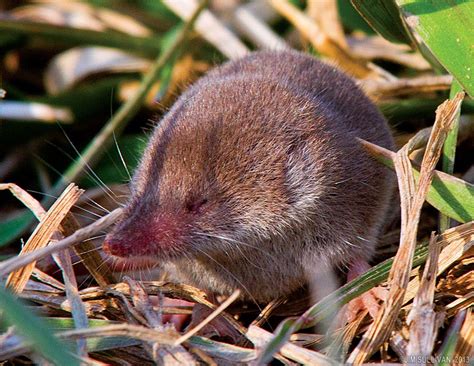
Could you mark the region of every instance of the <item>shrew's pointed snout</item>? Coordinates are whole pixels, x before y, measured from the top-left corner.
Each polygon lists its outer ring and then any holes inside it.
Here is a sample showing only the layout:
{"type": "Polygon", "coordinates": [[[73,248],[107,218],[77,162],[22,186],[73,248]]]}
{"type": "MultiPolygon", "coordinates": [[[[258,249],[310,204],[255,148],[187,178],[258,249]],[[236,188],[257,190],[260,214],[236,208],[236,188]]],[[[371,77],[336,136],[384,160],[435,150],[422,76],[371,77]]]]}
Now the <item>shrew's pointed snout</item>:
{"type": "Polygon", "coordinates": [[[130,250],[126,244],[126,243],[115,237],[111,234],[108,234],[105,239],[102,247],[105,253],[109,255],[120,257],[127,257],[130,250]]]}
{"type": "Polygon", "coordinates": [[[117,257],[126,258],[141,256],[146,252],[150,244],[149,243],[152,239],[149,234],[149,227],[143,224],[142,220],[136,220],[133,216],[129,216],[115,227],[112,232],[108,233],[103,243],[103,249],[105,254],[117,257]]]}
{"type": "Polygon", "coordinates": [[[127,242],[122,241],[113,234],[106,235],[103,245],[103,250],[107,256],[105,259],[108,264],[111,271],[114,272],[135,271],[135,270],[151,268],[156,264],[152,258],[139,255],[131,252],[131,248],[129,247],[127,242]]]}
{"type": "Polygon", "coordinates": [[[103,244],[103,249],[106,254],[117,257],[126,258],[139,257],[151,254],[151,248],[156,244],[156,239],[151,230],[143,225],[134,225],[122,224],[115,230],[107,235],[103,244]]]}
{"type": "Polygon", "coordinates": [[[139,218],[138,215],[130,217],[119,224],[117,228],[106,236],[103,245],[103,249],[106,254],[118,257],[125,258],[149,256],[155,257],[164,257],[168,256],[173,252],[179,251],[182,247],[183,241],[183,235],[186,225],[184,218],[173,215],[160,213],[146,220],[146,214],[139,218]]]}

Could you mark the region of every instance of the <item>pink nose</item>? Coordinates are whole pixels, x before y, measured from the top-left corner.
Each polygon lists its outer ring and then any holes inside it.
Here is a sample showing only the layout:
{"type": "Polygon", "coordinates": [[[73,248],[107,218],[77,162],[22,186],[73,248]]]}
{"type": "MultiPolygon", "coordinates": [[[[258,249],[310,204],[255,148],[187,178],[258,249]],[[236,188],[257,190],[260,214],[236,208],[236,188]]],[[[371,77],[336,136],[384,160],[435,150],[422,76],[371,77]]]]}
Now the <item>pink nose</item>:
{"type": "Polygon", "coordinates": [[[114,237],[109,237],[109,235],[107,235],[105,239],[102,247],[105,253],[109,254],[110,255],[121,257],[126,257],[128,252],[126,246],[118,240],[113,238],[114,237]]]}
{"type": "Polygon", "coordinates": [[[180,245],[184,230],[188,221],[182,217],[163,213],[150,219],[143,218],[139,221],[130,219],[123,222],[112,232],[107,235],[103,244],[103,249],[105,253],[116,257],[127,258],[153,256],[161,256],[171,252],[173,248],[180,245]]]}

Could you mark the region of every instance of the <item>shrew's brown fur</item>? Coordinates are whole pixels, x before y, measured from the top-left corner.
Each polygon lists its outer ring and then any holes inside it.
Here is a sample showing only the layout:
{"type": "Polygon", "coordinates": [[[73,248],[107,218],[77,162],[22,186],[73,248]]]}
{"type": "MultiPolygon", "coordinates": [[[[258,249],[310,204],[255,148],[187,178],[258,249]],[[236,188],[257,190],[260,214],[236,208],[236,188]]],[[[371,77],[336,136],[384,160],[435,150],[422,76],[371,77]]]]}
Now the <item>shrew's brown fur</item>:
{"type": "Polygon", "coordinates": [[[185,92],[156,128],[132,182],[132,194],[125,219],[108,235],[104,247],[109,254],[121,257],[152,257],[176,279],[215,293],[227,294],[240,287],[245,297],[261,301],[267,301],[289,293],[303,285],[308,277],[329,266],[348,265],[356,259],[368,260],[372,254],[392,191],[392,179],[389,172],[365,153],[355,138],[359,137],[387,148],[393,148],[393,141],[385,120],[375,107],[347,76],[308,55],[292,51],[278,52],[265,51],[256,53],[214,69],[185,92]]]}

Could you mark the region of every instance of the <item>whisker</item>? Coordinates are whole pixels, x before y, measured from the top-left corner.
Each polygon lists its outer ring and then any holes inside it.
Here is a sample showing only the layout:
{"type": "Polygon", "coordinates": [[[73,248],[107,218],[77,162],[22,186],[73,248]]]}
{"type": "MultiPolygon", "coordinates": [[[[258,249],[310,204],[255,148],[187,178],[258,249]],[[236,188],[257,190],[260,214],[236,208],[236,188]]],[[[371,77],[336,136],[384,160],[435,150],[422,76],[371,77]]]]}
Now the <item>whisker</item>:
{"type": "MultiPolygon", "coordinates": [[[[63,127],[59,124],[58,125],[59,127],[63,133],[65,137],[78,156],[84,164],[87,169],[85,172],[89,171],[99,184],[104,190],[105,193],[113,200],[118,204],[115,200],[114,196],[114,192],[106,185],[94,171],[89,164],[83,157],[82,155],[76,147],[75,145],[69,137],[63,127]]],[[[59,149],[60,148],[56,146],[56,148],[58,148],[59,149]]]]}
{"type": "MultiPolygon", "coordinates": [[[[267,271],[265,269],[257,265],[248,258],[245,254],[240,245],[230,245],[230,243],[225,242],[227,248],[228,248],[232,251],[233,251],[237,250],[246,261],[251,265],[261,271],[263,272],[267,271]]],[[[228,259],[235,260],[226,252],[228,251],[224,251],[224,253],[230,258],[228,259]]]]}
{"type": "Polygon", "coordinates": [[[219,235],[200,232],[197,233],[197,235],[204,236],[211,238],[221,239],[221,240],[238,244],[246,246],[259,251],[268,256],[272,259],[275,259],[275,256],[258,247],[247,243],[223,236],[219,235]]]}
{"type": "MultiPolygon", "coordinates": [[[[106,209],[91,198],[87,198],[87,200],[92,206],[92,204],[97,206],[97,208],[102,209],[106,214],[110,213],[110,211],[106,209]]],[[[35,155],[36,159],[37,158],[44,164],[49,168],[56,172],[59,176],[63,175],[56,169],[40,157],[35,155]]],[[[44,192],[32,190],[28,190],[29,192],[43,195],[44,196],[55,198],[57,199],[59,197],[44,192]]],[[[75,205],[74,207],[80,208],[81,207],[75,205]]]]}
{"type": "Polygon", "coordinates": [[[119,155],[121,161],[123,165],[128,176],[130,182],[132,180],[130,172],[126,164],[122,154],[116,138],[115,132],[113,132],[113,136],[116,148],[119,155]]]}
{"type": "Polygon", "coordinates": [[[107,209],[94,200],[90,198],[87,198],[87,202],[85,202],[86,204],[95,205],[95,206],[103,211],[108,214],[108,213],[112,212],[111,211],[107,209]]]}
{"type": "MultiPolygon", "coordinates": [[[[88,170],[84,169],[84,173],[99,187],[107,194],[106,190],[104,188],[104,183],[99,179],[93,175],[88,170]]],[[[71,162],[75,162],[75,158],[70,154],[66,151],[56,144],[50,141],[46,141],[46,143],[55,148],[65,156],[68,157],[71,162]]],[[[59,176],[64,177],[63,173],[54,168],[43,159],[38,156],[39,160],[45,164],[51,169],[56,172],[59,176]]]]}
{"type": "MultiPolygon", "coordinates": [[[[98,218],[102,218],[102,216],[96,213],[86,209],[76,204],[72,206],[75,208],[81,210],[98,218]]],[[[58,197],[53,195],[38,191],[28,189],[27,192],[41,195],[50,197],[55,198],[57,199],[58,197]]],[[[90,218],[89,217],[82,215],[79,216],[90,218]]]]}
{"type": "Polygon", "coordinates": [[[92,237],[89,238],[84,240],[84,242],[87,241],[94,240],[99,238],[104,237],[108,234],[105,233],[92,237]]]}
{"type": "MultiPolygon", "coordinates": [[[[64,174],[38,155],[39,154],[34,154],[32,155],[48,168],[54,172],[60,177],[64,177],[64,174]]],[[[87,171],[84,172],[104,191],[105,195],[106,193],[114,202],[118,203],[104,188],[99,181],[98,181],[87,171]]],[[[62,149],[48,141],[46,142],[56,148],[68,157],[69,157],[71,161],[74,161],[74,158],[72,157],[62,149]]]]}

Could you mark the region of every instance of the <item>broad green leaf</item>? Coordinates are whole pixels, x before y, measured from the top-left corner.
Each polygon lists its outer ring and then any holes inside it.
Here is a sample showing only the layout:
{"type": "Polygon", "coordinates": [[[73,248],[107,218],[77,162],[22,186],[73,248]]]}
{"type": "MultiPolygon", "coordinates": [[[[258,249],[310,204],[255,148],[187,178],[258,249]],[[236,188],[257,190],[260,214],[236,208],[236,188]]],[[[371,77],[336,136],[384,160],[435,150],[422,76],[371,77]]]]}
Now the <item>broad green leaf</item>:
{"type": "Polygon", "coordinates": [[[0,247],[4,246],[8,244],[20,236],[32,222],[34,215],[29,211],[24,210],[17,215],[7,219],[0,221],[0,247]]]}
{"type": "Polygon", "coordinates": [[[412,43],[411,39],[404,26],[400,16],[398,8],[394,0],[351,0],[351,2],[361,15],[373,28],[376,31],[385,38],[393,42],[407,43],[410,44],[412,43]]]}
{"type": "Polygon", "coordinates": [[[38,317],[32,314],[24,305],[5,289],[0,286],[0,302],[1,318],[11,325],[14,325],[18,331],[27,341],[31,343],[34,349],[56,365],[80,365],[79,360],[70,353],[63,343],[53,336],[50,328],[38,317]]]}
{"type": "MultiPolygon", "coordinates": [[[[432,182],[427,194],[426,200],[443,214],[460,222],[465,223],[474,220],[474,185],[463,180],[439,171],[435,171],[432,182]]],[[[383,164],[393,169],[393,157],[394,153],[369,143],[362,142],[367,151],[383,164]]],[[[417,169],[412,168],[415,179],[418,180],[419,174],[417,169]]]]}
{"type": "MultiPolygon", "coordinates": [[[[414,39],[420,39],[428,47],[432,54],[446,70],[454,76],[468,94],[472,97],[474,96],[474,1],[456,0],[438,0],[434,1],[422,0],[396,0],[407,25],[415,35],[414,39]]],[[[423,52],[422,46],[419,51],[423,52]]]]}
{"type": "MultiPolygon", "coordinates": [[[[464,223],[474,220],[474,185],[457,178],[441,172],[437,172],[429,189],[426,200],[441,213],[458,221],[464,223]]],[[[419,173],[415,169],[415,178],[418,179],[419,173]]]]}

